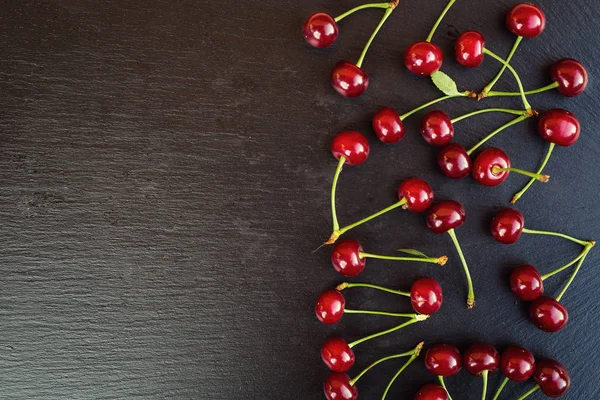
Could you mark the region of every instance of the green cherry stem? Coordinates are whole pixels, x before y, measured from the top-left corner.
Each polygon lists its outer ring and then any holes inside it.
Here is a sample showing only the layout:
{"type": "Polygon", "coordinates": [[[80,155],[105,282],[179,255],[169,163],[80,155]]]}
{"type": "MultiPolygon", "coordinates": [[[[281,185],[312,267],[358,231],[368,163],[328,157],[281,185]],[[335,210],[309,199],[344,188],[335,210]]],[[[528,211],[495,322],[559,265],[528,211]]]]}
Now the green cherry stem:
{"type": "Polygon", "coordinates": [[[541,276],[542,281],[543,281],[559,273],[568,268],[580,260],[589,250],[587,246],[586,246],[582,252],[574,259],[566,264],[548,273],[541,276]]]}
{"type": "Polygon", "coordinates": [[[467,154],[471,155],[475,150],[492,138],[497,134],[510,127],[511,126],[521,122],[529,118],[529,116],[525,116],[523,115],[516,118],[497,129],[485,137],[475,145],[469,150],[468,149],[467,154]]]}
{"type": "Polygon", "coordinates": [[[488,108],[474,111],[455,118],[451,120],[452,124],[471,117],[481,114],[492,112],[497,112],[511,114],[519,116],[527,115],[528,112],[525,110],[507,109],[503,108],[488,108]]]}
{"type": "Polygon", "coordinates": [[[334,176],[331,189],[331,208],[333,224],[333,231],[339,230],[339,224],[337,216],[336,207],[336,193],[337,185],[339,178],[341,172],[345,163],[346,159],[344,156],[341,156],[338,163],[334,176]]]}
{"type": "Polygon", "coordinates": [[[351,9],[340,15],[334,18],[335,21],[338,22],[350,15],[354,14],[356,12],[364,9],[373,8],[379,8],[386,9],[390,8],[390,2],[386,2],[384,3],[370,3],[361,5],[351,9]]]}
{"type": "Polygon", "coordinates": [[[467,306],[469,309],[474,307],[475,303],[475,298],[473,285],[469,269],[461,248],[455,233],[454,229],[450,229],[448,232],[455,246],[462,264],[466,278],[468,287],[467,306]]]}
{"type": "Polygon", "coordinates": [[[586,246],[591,243],[590,241],[586,241],[578,239],[568,235],[556,232],[537,230],[523,228],[522,232],[524,233],[533,234],[543,235],[554,236],[560,237],[571,241],[585,247],[586,246]]]}
{"type": "Polygon", "coordinates": [[[354,288],[369,288],[393,294],[405,296],[410,298],[410,293],[392,289],[387,288],[375,285],[362,283],[353,283],[343,282],[336,287],[336,290],[341,291],[345,289],[354,288]]]}
{"type": "Polygon", "coordinates": [[[457,0],[449,0],[449,1],[445,8],[442,12],[441,14],[432,28],[426,40],[427,42],[431,42],[432,38],[435,33],[441,22],[444,18],[447,13],[456,1],[457,0]]]}
{"type": "Polygon", "coordinates": [[[439,381],[441,386],[443,387],[447,394],[448,398],[448,400],[453,400],[445,384],[444,377],[442,376],[438,376],[439,381]]]}
{"type": "Polygon", "coordinates": [[[584,251],[584,253],[579,260],[577,265],[575,269],[567,282],[564,287],[556,298],[556,301],[560,301],[566,292],[578,273],[586,257],[589,253],[590,249],[594,247],[595,243],[596,242],[590,242],[586,247],[584,251]]]}
{"type": "Polygon", "coordinates": [[[482,400],[486,400],[487,391],[488,377],[489,372],[488,370],[484,370],[482,373],[483,385],[482,395],[481,398],[482,400]]]}
{"type": "Polygon", "coordinates": [[[501,77],[508,66],[514,55],[523,38],[524,37],[518,36],[508,56],[503,64],[502,68],[493,80],[484,88],[480,94],[480,98],[486,97],[488,93],[498,81],[501,77]]]}
{"type": "Polygon", "coordinates": [[[366,310],[362,310],[344,309],[344,314],[353,314],[376,315],[392,317],[407,318],[413,319],[415,318],[420,314],[408,313],[396,313],[376,311],[366,310]]]}
{"type": "MultiPolygon", "coordinates": [[[[559,85],[558,82],[553,82],[552,84],[533,90],[525,91],[524,94],[528,96],[545,92],[554,89],[558,88],[559,85]]],[[[512,92],[492,91],[487,92],[487,97],[512,97],[521,96],[521,92],[512,92]]]]}
{"type": "Polygon", "coordinates": [[[539,389],[540,389],[539,385],[537,385],[523,395],[516,400],[523,400],[535,392],[539,389]]]}
{"type": "Polygon", "coordinates": [[[548,182],[550,178],[548,175],[544,175],[532,172],[510,167],[511,168],[502,168],[497,166],[493,166],[491,171],[495,174],[499,174],[500,172],[507,171],[512,172],[531,177],[532,179],[537,180],[543,182],[548,182]]]}
{"type": "Polygon", "coordinates": [[[497,400],[499,397],[502,391],[509,381],[509,380],[510,379],[505,377],[495,394],[492,400],[497,400]]]}
{"type": "Polygon", "coordinates": [[[392,378],[388,384],[382,396],[382,400],[386,400],[385,399],[391,387],[395,381],[401,374],[419,355],[423,345],[423,341],[415,348],[414,352],[409,359],[397,372],[392,378]]]}
{"type": "Polygon", "coordinates": [[[405,257],[387,256],[368,253],[359,253],[360,258],[370,258],[386,260],[399,261],[412,261],[417,262],[432,263],[441,265],[445,265],[448,259],[445,255],[437,258],[412,257],[405,257]]]}
{"type": "Polygon", "coordinates": [[[398,2],[397,0],[396,1],[388,3],[388,7],[379,23],[371,35],[368,41],[363,50],[359,59],[356,64],[357,68],[361,68],[362,64],[367,53],[374,39],[388,18],[394,10],[398,2]]]}
{"type": "Polygon", "coordinates": [[[354,386],[359,379],[365,374],[373,368],[381,363],[389,360],[394,359],[412,356],[416,353],[418,354],[423,346],[424,342],[420,342],[415,349],[402,353],[388,356],[380,359],[376,361],[370,365],[362,371],[354,378],[350,380],[350,385],[354,386]]]}
{"type": "Polygon", "coordinates": [[[511,71],[517,82],[524,107],[528,110],[532,108],[527,100],[522,82],[518,74],[514,69],[508,62],[497,55],[488,49],[484,47],[484,53],[490,56],[500,62],[511,71]]]}
{"type": "Polygon", "coordinates": [[[438,103],[452,98],[463,97],[469,97],[470,92],[466,91],[459,94],[442,96],[443,97],[438,98],[419,106],[412,110],[404,114],[399,116],[400,120],[404,120],[410,116],[430,106],[438,103]]]}
{"type": "Polygon", "coordinates": [[[359,344],[378,337],[389,334],[404,328],[408,326],[418,322],[423,321],[430,317],[427,315],[416,314],[415,318],[413,318],[406,322],[395,327],[379,332],[370,335],[360,339],[354,341],[348,344],[349,347],[352,348],[359,344]]]}
{"type": "MultiPolygon", "coordinates": [[[[511,201],[511,205],[512,204],[516,203],[519,199],[531,186],[537,179],[532,178],[521,190],[514,195],[511,201]]],[[[555,143],[551,143],[545,157],[537,172],[538,174],[542,173],[548,162],[555,147],[555,143]]]]}

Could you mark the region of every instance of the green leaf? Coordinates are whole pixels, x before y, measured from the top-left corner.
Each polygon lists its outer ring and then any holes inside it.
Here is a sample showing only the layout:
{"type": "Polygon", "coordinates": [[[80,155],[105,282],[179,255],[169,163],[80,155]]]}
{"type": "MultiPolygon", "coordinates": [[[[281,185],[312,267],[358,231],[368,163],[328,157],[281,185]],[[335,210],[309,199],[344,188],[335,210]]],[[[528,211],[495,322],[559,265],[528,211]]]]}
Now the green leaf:
{"type": "Polygon", "coordinates": [[[436,87],[446,95],[459,95],[461,94],[458,90],[456,82],[449,76],[441,71],[438,71],[431,75],[431,78],[436,87]]]}
{"type": "Polygon", "coordinates": [[[417,250],[411,249],[397,249],[398,252],[402,252],[408,254],[424,258],[429,258],[428,256],[421,252],[417,250]]]}

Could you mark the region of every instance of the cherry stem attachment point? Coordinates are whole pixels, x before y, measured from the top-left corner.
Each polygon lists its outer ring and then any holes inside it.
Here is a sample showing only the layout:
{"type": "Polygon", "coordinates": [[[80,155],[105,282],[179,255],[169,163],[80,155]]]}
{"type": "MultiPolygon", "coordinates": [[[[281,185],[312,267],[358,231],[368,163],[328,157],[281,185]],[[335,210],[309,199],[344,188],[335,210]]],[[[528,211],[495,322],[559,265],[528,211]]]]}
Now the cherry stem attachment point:
{"type": "Polygon", "coordinates": [[[379,332],[370,335],[360,339],[354,341],[348,344],[349,347],[352,348],[359,344],[378,337],[389,334],[404,328],[415,323],[428,319],[430,316],[418,314],[414,318],[404,323],[392,328],[379,332]]]}
{"type": "Polygon", "coordinates": [[[390,8],[390,2],[386,2],[384,3],[370,3],[361,5],[351,9],[340,15],[334,18],[335,21],[338,22],[350,15],[355,13],[356,12],[364,9],[373,8],[380,8],[385,9],[390,8]]]}
{"type": "Polygon", "coordinates": [[[590,241],[586,241],[578,239],[568,235],[556,232],[537,230],[523,228],[522,232],[524,233],[533,234],[543,235],[554,236],[560,237],[571,241],[585,247],[586,246],[591,243],[590,241]]]}
{"type": "MultiPolygon", "coordinates": [[[[512,204],[516,203],[519,199],[531,186],[537,179],[532,178],[522,189],[513,196],[511,203],[512,204]]],[[[548,162],[555,147],[555,143],[551,143],[545,157],[537,172],[538,174],[542,173],[548,162]]]]}
{"type": "MultiPolygon", "coordinates": [[[[388,18],[395,9],[395,4],[393,7],[389,6],[388,7],[379,23],[371,35],[363,50],[359,59],[356,64],[357,68],[361,68],[365,57],[374,39],[388,18]]],[[[390,6],[393,3],[389,3],[390,6]]]]}
{"type": "Polygon", "coordinates": [[[448,257],[444,256],[437,258],[410,257],[404,257],[388,256],[366,253],[359,253],[360,258],[369,258],[386,260],[399,261],[412,261],[417,262],[432,263],[436,264],[443,265],[447,262],[447,258],[448,257]]]}
{"type": "Polygon", "coordinates": [[[455,246],[462,264],[466,278],[468,287],[467,306],[469,309],[474,307],[475,303],[475,298],[473,285],[471,277],[468,266],[455,233],[454,229],[450,229],[447,233],[449,234],[455,246]]]}
{"type": "Polygon", "coordinates": [[[452,124],[460,121],[480,114],[492,112],[498,112],[516,115],[519,116],[527,115],[529,111],[525,110],[508,109],[502,108],[486,108],[488,109],[483,109],[471,112],[455,118],[451,120],[452,124]]]}
{"type": "Polygon", "coordinates": [[[483,98],[487,96],[488,92],[490,92],[495,84],[496,84],[501,77],[508,66],[514,55],[523,38],[524,37],[518,36],[508,56],[503,64],[502,68],[493,80],[484,88],[480,94],[480,98],[483,98]]]}
{"type": "Polygon", "coordinates": [[[445,384],[444,377],[442,376],[438,376],[439,381],[441,386],[443,387],[447,394],[448,398],[448,400],[453,400],[445,384]]]}
{"type": "Polygon", "coordinates": [[[386,292],[388,293],[410,297],[410,293],[392,289],[387,288],[375,285],[362,283],[352,283],[344,282],[336,287],[336,290],[341,291],[345,289],[362,287],[365,288],[369,288],[386,292]]]}
{"type": "Polygon", "coordinates": [[[449,0],[449,1],[445,8],[440,15],[431,30],[426,40],[427,42],[431,42],[432,38],[435,33],[441,22],[444,18],[447,13],[456,1],[457,0],[449,0]]]}
{"type": "Polygon", "coordinates": [[[486,400],[487,391],[488,377],[489,372],[488,370],[484,370],[482,373],[483,385],[482,395],[481,398],[482,400],[486,400]]]}
{"type": "Polygon", "coordinates": [[[391,317],[408,318],[412,319],[416,318],[419,314],[409,313],[397,313],[377,311],[366,310],[362,310],[344,309],[344,314],[354,314],[375,315],[391,317]]]}
{"type": "Polygon", "coordinates": [[[399,118],[402,122],[404,120],[413,114],[433,105],[438,103],[452,98],[461,97],[469,97],[469,92],[468,91],[455,95],[448,95],[435,99],[420,106],[404,114],[399,116],[399,118]]]}
{"type": "Polygon", "coordinates": [[[575,269],[567,282],[564,287],[556,298],[556,301],[560,301],[564,295],[575,278],[581,267],[586,257],[589,253],[590,249],[594,247],[595,243],[596,242],[590,242],[586,247],[583,254],[579,260],[577,265],[575,269]]]}
{"type": "Polygon", "coordinates": [[[331,189],[331,208],[333,224],[333,231],[339,230],[339,224],[337,216],[336,207],[336,193],[337,185],[339,178],[341,172],[345,163],[346,159],[344,156],[341,156],[338,163],[334,176],[331,189]]]}
{"type": "Polygon", "coordinates": [[[541,275],[542,282],[543,281],[559,273],[568,268],[580,260],[589,250],[586,246],[582,252],[574,259],[566,264],[542,276],[541,275]]]}
{"type": "Polygon", "coordinates": [[[499,397],[502,391],[509,381],[509,380],[510,379],[505,377],[495,394],[492,400],[497,400],[499,397]]]}
{"type": "Polygon", "coordinates": [[[370,365],[362,371],[354,378],[349,381],[350,385],[354,386],[359,379],[366,373],[379,364],[389,360],[399,358],[413,356],[416,352],[417,356],[420,352],[420,351],[423,346],[424,342],[420,342],[414,349],[407,352],[402,353],[388,356],[380,359],[376,361],[370,365]]]}
{"type": "Polygon", "coordinates": [[[470,155],[478,148],[499,133],[511,126],[521,122],[530,117],[522,115],[500,127],[485,137],[475,145],[469,150],[467,152],[468,155],[470,155]]]}
{"type": "Polygon", "coordinates": [[[512,172],[531,177],[532,178],[541,182],[547,182],[551,179],[549,175],[544,175],[532,172],[510,167],[511,168],[502,168],[497,166],[493,166],[491,171],[495,174],[498,174],[502,172],[507,171],[512,172]]]}
{"type": "Polygon", "coordinates": [[[420,342],[414,350],[414,352],[409,359],[397,372],[392,378],[388,384],[382,396],[382,400],[386,400],[385,399],[391,387],[395,381],[408,366],[418,357],[423,346],[424,342],[420,342]]]}
{"type": "MultiPolygon", "coordinates": [[[[542,93],[554,89],[558,88],[559,85],[558,82],[553,82],[552,84],[536,89],[523,92],[527,96],[542,93]]],[[[493,91],[489,91],[486,97],[513,97],[522,96],[521,92],[511,92],[493,91]]]]}
{"type": "MultiPolygon", "coordinates": [[[[514,77],[517,82],[524,107],[529,110],[531,107],[528,101],[527,101],[523,85],[520,78],[518,74],[514,68],[508,63],[509,61],[503,59],[488,49],[484,47],[484,53],[490,56],[500,62],[504,64],[504,66],[510,70],[514,77]]],[[[482,98],[487,96],[487,92],[483,93],[482,91],[482,98]]]]}
{"type": "Polygon", "coordinates": [[[539,385],[537,385],[523,395],[516,400],[523,400],[535,392],[539,389],[540,389],[539,385]]]}

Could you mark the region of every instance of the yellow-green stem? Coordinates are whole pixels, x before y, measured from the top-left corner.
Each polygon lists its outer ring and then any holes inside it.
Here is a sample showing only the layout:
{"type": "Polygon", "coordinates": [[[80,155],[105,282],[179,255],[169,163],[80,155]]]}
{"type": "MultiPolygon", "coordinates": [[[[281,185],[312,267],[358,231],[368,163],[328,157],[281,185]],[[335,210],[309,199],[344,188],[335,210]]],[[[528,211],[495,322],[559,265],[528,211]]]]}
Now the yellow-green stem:
{"type": "Polygon", "coordinates": [[[350,15],[353,14],[358,11],[363,9],[374,8],[381,8],[386,9],[390,7],[390,3],[388,2],[384,2],[386,3],[374,3],[364,4],[347,11],[340,15],[334,18],[335,21],[338,22],[350,15]]]}
{"type": "Polygon", "coordinates": [[[510,379],[505,377],[495,394],[492,400],[497,400],[499,397],[502,391],[506,385],[509,381],[509,380],[510,379]]]}
{"type": "MultiPolygon", "coordinates": [[[[521,190],[514,195],[511,201],[511,205],[517,202],[522,196],[531,186],[536,180],[532,178],[521,190]]],[[[545,157],[537,172],[539,174],[541,174],[548,162],[555,147],[555,143],[550,143],[549,148],[545,157]]]]}
{"type": "MultiPolygon", "coordinates": [[[[527,96],[542,93],[554,89],[558,88],[559,85],[558,82],[553,82],[552,84],[536,89],[523,92],[527,96]]],[[[514,92],[492,91],[487,92],[487,97],[513,97],[522,96],[521,92],[514,92]]]]}
{"type": "Polygon", "coordinates": [[[356,64],[357,68],[361,68],[365,57],[374,39],[388,18],[394,10],[396,6],[390,7],[386,9],[384,15],[375,29],[369,39],[363,50],[359,59],[356,64]]]}
{"type": "Polygon", "coordinates": [[[589,253],[589,252],[594,245],[596,243],[592,242],[586,246],[586,250],[582,257],[580,258],[576,267],[572,274],[567,282],[564,287],[556,298],[557,301],[560,301],[566,292],[578,273],[586,257],[589,253]]]}
{"type": "Polygon", "coordinates": [[[447,13],[455,2],[457,0],[449,0],[449,1],[445,8],[442,12],[441,14],[432,28],[426,40],[427,42],[431,42],[432,38],[435,33],[441,22],[444,18],[447,13]]]}
{"type": "Polygon", "coordinates": [[[333,231],[339,230],[339,224],[337,216],[336,207],[336,193],[338,180],[346,160],[345,156],[341,156],[338,163],[334,176],[331,189],[331,207],[333,226],[333,231]]]}
{"type": "Polygon", "coordinates": [[[464,92],[457,95],[448,95],[435,99],[420,106],[419,106],[412,110],[404,114],[399,116],[400,120],[404,120],[413,114],[433,105],[446,100],[448,99],[460,97],[467,97],[469,96],[469,92],[464,92]]]}
{"type": "Polygon", "coordinates": [[[376,311],[366,310],[362,310],[344,309],[344,314],[353,314],[374,315],[394,317],[408,318],[412,319],[416,318],[419,314],[410,313],[412,314],[402,313],[396,313],[376,311]]]}
{"type": "Polygon", "coordinates": [[[337,291],[341,291],[348,288],[369,288],[386,292],[388,293],[410,297],[410,293],[397,290],[391,289],[384,287],[370,284],[360,283],[352,283],[344,282],[336,287],[337,291]]]}
{"type": "Polygon", "coordinates": [[[362,371],[354,378],[349,381],[350,385],[354,386],[359,379],[365,374],[373,368],[379,364],[389,360],[394,359],[411,356],[414,354],[415,350],[414,349],[412,350],[404,353],[388,356],[380,359],[370,365],[362,371]]]}
{"type": "Polygon", "coordinates": [[[360,258],[370,258],[386,260],[399,261],[409,261],[429,263],[440,264],[440,258],[433,258],[411,257],[404,257],[388,256],[366,253],[359,253],[360,258]]]}
{"type": "Polygon", "coordinates": [[[523,105],[528,111],[531,107],[526,97],[523,85],[520,78],[518,74],[510,64],[505,60],[498,56],[487,48],[484,48],[484,53],[490,56],[505,65],[504,67],[508,68],[514,76],[519,88],[519,92],[522,98],[523,105]]]}
{"type": "Polygon", "coordinates": [[[588,252],[588,248],[586,246],[583,251],[574,259],[566,264],[548,273],[541,276],[542,281],[543,281],[559,273],[568,268],[577,262],[588,252]]]}
{"type": "Polygon", "coordinates": [[[540,389],[539,385],[537,385],[523,395],[516,400],[523,400],[535,392],[539,389],[540,389]]]}
{"type": "Polygon", "coordinates": [[[501,77],[512,59],[515,53],[523,38],[524,37],[518,36],[507,58],[506,57],[506,62],[501,69],[494,79],[483,89],[481,93],[482,97],[486,97],[488,93],[498,81],[501,77]]]}
{"type": "Polygon", "coordinates": [[[520,116],[515,119],[502,126],[491,133],[485,137],[481,140],[469,150],[467,152],[468,155],[470,155],[478,148],[499,133],[511,126],[521,122],[528,118],[528,116],[520,116]]]}
{"type": "Polygon", "coordinates": [[[448,400],[453,400],[445,384],[444,377],[440,376],[438,376],[439,381],[441,385],[444,389],[445,390],[448,397],[448,400]]]}
{"type": "Polygon", "coordinates": [[[462,264],[466,278],[468,287],[467,306],[469,308],[473,308],[475,304],[475,297],[473,285],[471,277],[467,263],[455,233],[454,229],[448,230],[448,232],[455,246],[462,264]]]}
{"type": "Polygon", "coordinates": [[[555,236],[563,238],[569,240],[582,246],[585,246],[591,242],[587,241],[586,241],[578,239],[568,235],[556,232],[537,230],[523,228],[522,232],[524,233],[533,234],[553,236],[555,236]]]}
{"type": "Polygon", "coordinates": [[[354,341],[348,344],[349,347],[352,348],[359,344],[378,337],[392,333],[413,324],[427,319],[430,316],[422,315],[418,315],[417,317],[395,327],[379,332],[370,335],[360,339],[354,341]]]}
{"type": "Polygon", "coordinates": [[[516,115],[520,116],[527,115],[527,111],[525,110],[508,109],[502,108],[486,108],[488,109],[483,109],[471,112],[455,118],[450,121],[454,124],[462,120],[470,118],[470,117],[485,113],[494,112],[498,112],[516,115]]]}
{"type": "Polygon", "coordinates": [[[550,178],[548,175],[537,174],[537,173],[532,172],[510,167],[508,168],[502,168],[498,166],[494,166],[493,168],[492,166],[492,171],[494,174],[498,174],[505,171],[512,172],[527,176],[539,181],[544,182],[548,182],[550,178]]]}
{"type": "Polygon", "coordinates": [[[486,400],[487,391],[488,377],[489,372],[488,370],[484,370],[482,373],[483,384],[483,388],[482,393],[481,400],[486,400]]]}
{"type": "Polygon", "coordinates": [[[387,386],[382,396],[382,400],[386,400],[385,399],[391,387],[395,381],[406,368],[419,356],[419,352],[415,352],[407,361],[397,372],[390,381],[387,386]]]}

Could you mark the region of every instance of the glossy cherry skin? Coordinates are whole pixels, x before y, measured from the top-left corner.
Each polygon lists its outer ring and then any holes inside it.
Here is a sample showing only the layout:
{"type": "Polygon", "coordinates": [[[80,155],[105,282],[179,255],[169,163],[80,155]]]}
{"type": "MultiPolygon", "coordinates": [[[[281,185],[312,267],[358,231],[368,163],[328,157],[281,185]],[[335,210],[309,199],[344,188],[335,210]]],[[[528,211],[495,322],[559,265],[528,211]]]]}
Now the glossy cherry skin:
{"type": "Polygon", "coordinates": [[[422,278],[415,281],[411,287],[410,296],[413,309],[418,313],[428,315],[432,314],[438,311],[442,305],[443,297],[442,290],[439,284],[434,279],[428,278],[422,278]]]}
{"type": "Polygon", "coordinates": [[[537,363],[533,377],[535,381],[540,387],[541,391],[548,396],[554,398],[562,396],[567,392],[570,386],[570,377],[566,368],[561,364],[554,360],[546,359],[547,360],[542,360],[537,363]]]}
{"type": "Polygon", "coordinates": [[[426,114],[422,120],[421,125],[421,133],[426,142],[433,146],[444,146],[450,143],[454,136],[454,132],[453,125],[449,116],[444,112],[437,109],[426,114]]]}
{"type": "Polygon", "coordinates": [[[492,220],[490,226],[490,230],[493,237],[499,242],[505,244],[513,244],[520,238],[524,225],[524,217],[518,210],[507,208],[499,211],[492,220]]]}
{"type": "Polygon", "coordinates": [[[366,258],[360,257],[360,253],[364,251],[361,245],[357,240],[345,239],[336,243],[333,248],[331,256],[332,265],[337,272],[346,277],[354,277],[361,273],[365,267],[366,263],[366,258]]]}
{"type": "Polygon", "coordinates": [[[464,208],[458,202],[445,200],[434,204],[429,210],[427,214],[426,220],[428,228],[433,232],[437,234],[440,234],[459,227],[464,223],[466,215],[464,208]]]}
{"type": "Polygon", "coordinates": [[[395,144],[404,138],[405,134],[405,129],[404,125],[396,111],[390,108],[383,108],[375,115],[372,121],[372,125],[375,132],[380,141],[387,144],[395,144]]]}
{"type": "Polygon", "coordinates": [[[551,67],[551,79],[559,84],[558,90],[563,96],[570,97],[575,97],[582,93],[585,89],[588,83],[588,76],[586,68],[578,61],[570,58],[566,58],[558,61],[551,67]]]}
{"type": "Polygon", "coordinates": [[[427,384],[421,388],[414,398],[414,400],[448,400],[448,396],[446,390],[442,387],[438,385],[431,384],[427,384]]]}
{"type": "Polygon", "coordinates": [[[368,89],[369,78],[365,71],[364,71],[353,63],[346,61],[340,61],[333,67],[331,75],[331,83],[333,88],[340,94],[345,97],[353,98],[361,96],[368,89]]]}
{"type": "Polygon", "coordinates": [[[543,295],[544,289],[543,281],[538,271],[534,266],[525,264],[527,265],[522,265],[514,269],[510,277],[510,284],[512,292],[521,300],[526,301],[531,301],[535,300],[543,295]]]}
{"type": "Polygon", "coordinates": [[[537,6],[532,4],[522,3],[513,7],[509,12],[506,18],[506,26],[514,34],[527,38],[532,38],[537,36],[543,32],[546,24],[546,20],[544,12],[537,6]]]}
{"type": "Polygon", "coordinates": [[[345,164],[350,166],[362,164],[367,160],[370,152],[370,146],[366,137],[359,132],[355,131],[345,131],[336,135],[331,145],[331,151],[335,158],[339,160],[341,156],[345,156],[345,164]]]}
{"type": "Polygon", "coordinates": [[[315,313],[320,322],[327,324],[335,324],[341,319],[344,313],[345,305],[345,299],[339,291],[335,290],[327,290],[321,294],[315,306],[315,313]]]}
{"type": "Polygon", "coordinates": [[[467,31],[459,36],[455,43],[455,53],[457,61],[462,65],[466,67],[473,68],[479,66],[483,61],[484,56],[485,38],[480,32],[474,31],[467,31]]]}
{"type": "Polygon", "coordinates": [[[344,339],[336,337],[332,337],[324,343],[321,349],[321,357],[324,362],[332,371],[339,372],[346,372],[352,367],[355,361],[355,356],[352,350],[344,339]]]}
{"type": "Polygon", "coordinates": [[[426,352],[424,360],[426,368],[434,375],[445,377],[449,377],[458,373],[462,367],[463,361],[460,351],[454,346],[446,344],[438,344],[433,346],[426,352]]]}
{"type": "Polygon", "coordinates": [[[443,61],[443,55],[441,49],[436,45],[432,43],[423,41],[415,43],[409,46],[404,55],[404,62],[409,71],[419,75],[429,76],[436,72],[441,68],[443,61]]]}
{"type": "Polygon", "coordinates": [[[434,198],[434,194],[430,185],[425,181],[421,179],[413,177],[405,180],[398,186],[398,195],[399,199],[405,198],[407,202],[405,206],[408,210],[415,212],[424,212],[432,205],[434,198]]]}
{"type": "Polygon", "coordinates": [[[498,369],[500,361],[498,352],[493,346],[486,344],[473,344],[464,353],[464,361],[465,368],[469,373],[475,376],[480,376],[483,371],[489,371],[490,374],[495,372],[498,369]]]}
{"type": "Polygon", "coordinates": [[[332,372],[326,379],[324,385],[324,392],[327,400],[354,400],[358,398],[358,392],[355,386],[350,384],[350,379],[347,374],[338,372],[332,372]]]}
{"type": "Polygon", "coordinates": [[[545,296],[537,298],[533,303],[531,303],[529,312],[531,321],[540,329],[546,332],[556,332],[564,328],[568,321],[568,312],[564,306],[553,298],[545,296]]]}
{"type": "Polygon", "coordinates": [[[571,113],[563,109],[553,109],[544,113],[540,118],[538,124],[538,132],[541,137],[547,141],[566,147],[570,146],[576,142],[580,134],[580,124],[577,118],[571,113]]]}
{"type": "Polygon", "coordinates": [[[516,346],[511,346],[504,350],[501,356],[501,369],[504,375],[512,381],[521,382],[528,380],[533,375],[535,368],[535,359],[533,355],[529,350],[516,346]]]}
{"type": "Polygon", "coordinates": [[[466,150],[459,144],[452,143],[441,149],[437,157],[437,162],[443,174],[452,179],[459,179],[463,178],[469,174],[471,170],[471,159],[466,150]]]}
{"type": "Polygon", "coordinates": [[[473,164],[472,176],[481,185],[490,187],[498,185],[505,181],[509,174],[509,171],[501,171],[497,173],[493,172],[494,167],[503,168],[510,168],[511,164],[508,155],[500,149],[496,148],[490,148],[481,152],[476,158],[473,164]]]}
{"type": "Polygon", "coordinates": [[[318,48],[325,48],[331,46],[337,38],[339,33],[338,26],[334,18],[328,14],[320,12],[312,15],[307,19],[303,26],[303,35],[306,41],[312,46],[318,48]]]}

